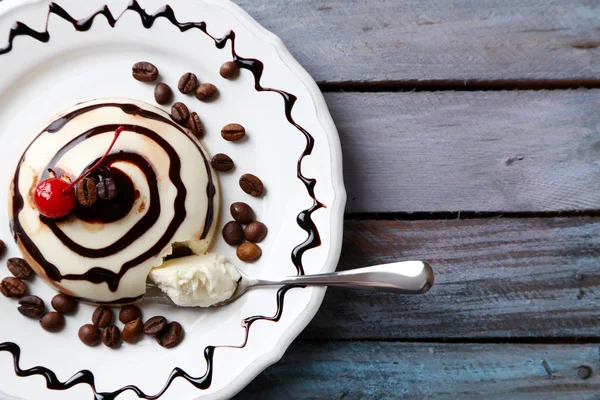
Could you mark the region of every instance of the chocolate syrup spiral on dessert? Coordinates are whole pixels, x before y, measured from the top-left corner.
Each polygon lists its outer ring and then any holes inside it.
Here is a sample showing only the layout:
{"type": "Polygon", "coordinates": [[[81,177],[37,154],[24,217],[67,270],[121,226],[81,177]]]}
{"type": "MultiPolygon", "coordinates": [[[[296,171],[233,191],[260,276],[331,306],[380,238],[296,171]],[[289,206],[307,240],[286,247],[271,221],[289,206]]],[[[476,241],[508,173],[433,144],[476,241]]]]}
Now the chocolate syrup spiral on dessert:
{"type": "MultiPolygon", "coordinates": [[[[128,11],[136,12],[140,17],[143,26],[149,30],[158,18],[165,18],[182,32],[197,28],[213,39],[217,48],[223,49],[230,40],[233,59],[239,67],[248,70],[254,75],[256,91],[277,93],[283,97],[285,114],[288,122],[300,131],[306,139],[306,146],[297,163],[297,176],[303,183],[313,201],[312,207],[301,212],[297,218],[297,223],[308,235],[308,239],[293,249],[291,259],[299,275],[303,274],[302,257],[305,252],[320,245],[321,241],[318,230],[312,219],[312,213],[325,206],[317,200],[314,191],[316,179],[305,177],[300,170],[305,157],[311,154],[314,146],[314,139],[311,134],[293,120],[292,109],[298,97],[284,91],[262,87],[260,82],[265,65],[259,60],[240,57],[235,50],[235,34],[233,30],[222,38],[215,38],[207,32],[206,22],[178,22],[171,7],[167,5],[153,14],[148,14],[137,2],[133,0],[118,18],[114,18],[107,5],[86,19],[76,20],[56,3],[50,3],[45,31],[38,32],[19,22],[10,30],[8,44],[0,50],[0,55],[12,50],[14,38],[18,36],[28,36],[45,43],[49,41],[48,22],[50,14],[54,14],[71,23],[77,31],[86,31],[90,29],[96,16],[103,15],[113,28],[122,15],[128,11]]],[[[24,370],[19,367],[21,349],[12,342],[0,343],[0,351],[7,351],[13,355],[15,372],[20,377],[40,375],[46,379],[47,387],[54,390],[65,390],[82,383],[87,384],[94,390],[94,400],[113,400],[123,392],[132,391],[140,398],[151,400],[157,399],[163,395],[176,378],[183,378],[197,388],[204,390],[210,387],[212,380],[214,350],[220,347],[231,347],[242,348],[247,344],[250,328],[253,323],[259,320],[278,321],[282,315],[285,295],[293,286],[284,286],[277,291],[277,311],[273,317],[255,316],[244,319],[245,339],[240,346],[207,346],[204,351],[207,367],[206,373],[200,377],[192,377],[180,368],[174,368],[164,386],[156,395],[148,395],[132,384],[110,393],[97,393],[94,375],[88,370],[80,371],[62,383],[51,370],[43,367],[35,367],[24,370]]],[[[207,193],[214,196],[214,187],[208,186],[207,193]]]]}
{"type": "MultiPolygon", "coordinates": [[[[178,191],[174,203],[174,216],[161,237],[153,246],[142,254],[122,265],[118,273],[99,267],[94,267],[82,274],[61,274],[57,267],[45,259],[37,247],[24,231],[19,221],[18,215],[24,206],[24,200],[20,194],[18,180],[21,165],[27,150],[18,164],[13,182],[14,188],[13,213],[13,233],[23,244],[30,254],[45,271],[49,279],[56,281],[67,280],[85,280],[95,284],[106,283],[111,291],[117,291],[121,279],[127,271],[159,253],[170,243],[175,233],[187,215],[185,204],[187,190],[180,177],[181,161],[176,151],[167,141],[154,131],[141,126],[124,124],[125,129],[147,137],[160,146],[170,158],[169,178],[178,191]]],[[[109,155],[102,165],[110,167],[113,163],[125,161],[138,167],[144,174],[150,189],[150,206],[146,213],[126,234],[110,245],[100,249],[88,248],[78,244],[61,231],[58,221],[40,216],[41,222],[47,225],[59,240],[72,251],[86,258],[103,258],[120,252],[135,241],[156,223],[161,213],[157,178],[152,168],[145,158],[139,154],[121,151],[109,155]]],[[[107,107],[118,107],[126,113],[138,115],[175,125],[172,121],[153,112],[144,110],[132,104],[108,103],[100,103],[73,111],[59,118],[45,129],[39,136],[47,132],[51,134],[58,132],[71,120],[89,111],[107,107]]],[[[77,136],[61,148],[43,171],[52,170],[63,155],[83,141],[97,135],[113,132],[120,125],[110,124],[93,128],[77,136]]],[[[213,213],[213,199],[210,197],[206,216],[204,232],[208,232],[206,227],[212,225],[213,213]]],[[[177,127],[180,132],[190,139],[202,156],[206,166],[208,161],[197,143],[181,128],[177,127]]],[[[210,168],[207,167],[209,182],[206,190],[215,192],[210,168]]],[[[93,216],[103,221],[109,220],[110,216],[103,213],[101,208],[100,213],[93,216]]],[[[44,172],[41,179],[46,179],[48,172],[44,172]]]]}

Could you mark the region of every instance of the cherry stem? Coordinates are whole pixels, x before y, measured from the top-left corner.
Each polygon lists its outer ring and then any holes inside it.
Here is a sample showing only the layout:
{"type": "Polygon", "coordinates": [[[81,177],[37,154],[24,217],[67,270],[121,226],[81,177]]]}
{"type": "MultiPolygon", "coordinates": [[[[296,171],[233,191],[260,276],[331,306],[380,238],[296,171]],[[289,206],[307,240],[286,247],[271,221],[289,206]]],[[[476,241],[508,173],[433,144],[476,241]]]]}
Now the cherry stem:
{"type": "Polygon", "coordinates": [[[108,149],[99,161],[95,163],[95,164],[66,187],[62,191],[63,194],[74,187],[77,183],[83,179],[102,164],[111,151],[115,143],[119,137],[121,132],[125,129],[123,126],[119,126],[115,131],[113,139],[108,149]]]}

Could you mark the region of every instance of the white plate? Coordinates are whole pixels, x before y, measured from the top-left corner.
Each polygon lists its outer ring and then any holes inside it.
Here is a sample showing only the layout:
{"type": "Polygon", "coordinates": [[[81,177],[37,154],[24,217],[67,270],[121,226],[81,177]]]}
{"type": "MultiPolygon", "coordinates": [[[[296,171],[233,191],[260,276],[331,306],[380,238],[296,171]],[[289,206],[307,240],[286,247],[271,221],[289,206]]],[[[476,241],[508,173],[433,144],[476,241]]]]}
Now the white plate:
{"type": "MultiPolygon", "coordinates": [[[[245,69],[237,80],[229,81],[218,76],[219,65],[232,59],[231,40],[220,50],[212,38],[197,29],[183,33],[165,18],[159,18],[151,29],[144,28],[136,11],[126,11],[112,29],[103,15],[99,15],[88,32],[76,32],[72,24],[51,13],[48,22],[49,40],[46,44],[25,36],[15,38],[13,51],[0,56],[0,209],[5,210],[11,174],[24,147],[52,115],[80,101],[106,97],[127,97],[152,102],[153,86],[135,81],[131,76],[131,64],[146,59],[159,67],[163,80],[175,88],[180,74],[193,70],[203,81],[215,83],[221,96],[210,104],[177,93],[176,100],[184,101],[203,118],[207,134],[204,141],[209,151],[228,153],[238,165],[233,174],[220,174],[224,210],[234,201],[247,201],[270,230],[267,238],[262,244],[263,256],[256,264],[244,265],[235,258],[235,250],[219,239],[214,248],[246,271],[260,276],[293,275],[297,272],[291,260],[292,250],[308,238],[296,221],[298,214],[314,205],[305,185],[296,177],[298,161],[308,143],[303,133],[287,121],[281,94],[255,91],[253,75],[245,69]],[[261,177],[268,191],[263,199],[250,198],[238,187],[237,178],[247,171],[261,177]],[[220,139],[220,127],[234,121],[244,124],[250,137],[245,143],[230,143],[220,139]]],[[[62,383],[84,369],[93,373],[97,393],[111,393],[127,385],[135,385],[147,395],[161,393],[175,367],[194,377],[203,377],[210,368],[212,375],[209,388],[200,390],[181,377],[175,378],[161,399],[230,398],[268,366],[280,359],[287,347],[315,315],[325,292],[320,289],[291,289],[285,297],[282,315],[278,321],[258,320],[251,326],[247,343],[243,348],[219,347],[215,350],[211,369],[203,356],[207,346],[241,346],[246,340],[242,320],[252,316],[278,317],[277,289],[262,289],[251,292],[230,306],[213,310],[176,309],[150,304],[142,304],[145,317],[162,314],[183,324],[187,336],[175,349],[165,350],[149,339],[113,351],[103,346],[88,348],[77,339],[78,328],[89,321],[94,307],[82,304],[75,316],[68,316],[65,330],[53,335],[42,330],[38,322],[19,315],[16,301],[0,297],[0,343],[13,342],[21,348],[19,367],[26,369],[41,365],[53,371],[62,383]]],[[[261,86],[291,92],[298,98],[290,115],[315,138],[314,150],[301,162],[302,175],[316,179],[315,196],[325,206],[312,214],[323,244],[307,251],[301,259],[307,274],[334,270],[340,253],[345,192],[343,187],[339,138],[321,93],[307,72],[294,60],[277,37],[266,31],[233,3],[214,0],[168,0],[179,21],[206,21],[209,34],[220,39],[232,30],[236,33],[235,48],[239,56],[259,59],[265,64],[261,86]]],[[[16,377],[11,353],[0,350],[0,399],[93,399],[90,386],[82,383],[63,391],[47,389],[43,377],[16,377]]],[[[15,21],[22,21],[37,31],[45,31],[49,1],[45,0],[22,1],[6,0],[0,3],[0,48],[15,21]]],[[[76,19],[89,17],[107,1],[57,0],[60,5],[76,19]]],[[[55,292],[38,278],[29,283],[30,290],[48,303],[55,292]]],[[[140,5],[151,14],[163,6],[162,0],[140,0],[140,5]]],[[[115,18],[127,7],[127,0],[107,2],[115,18]]],[[[6,217],[0,228],[0,238],[9,243],[10,233],[6,217]]],[[[10,256],[19,256],[15,245],[10,242],[3,262],[10,256]]],[[[138,398],[131,389],[118,396],[118,400],[138,398]]],[[[8,270],[1,266],[0,277],[8,276],[8,270]]],[[[220,220],[229,218],[225,210],[220,220]]]]}

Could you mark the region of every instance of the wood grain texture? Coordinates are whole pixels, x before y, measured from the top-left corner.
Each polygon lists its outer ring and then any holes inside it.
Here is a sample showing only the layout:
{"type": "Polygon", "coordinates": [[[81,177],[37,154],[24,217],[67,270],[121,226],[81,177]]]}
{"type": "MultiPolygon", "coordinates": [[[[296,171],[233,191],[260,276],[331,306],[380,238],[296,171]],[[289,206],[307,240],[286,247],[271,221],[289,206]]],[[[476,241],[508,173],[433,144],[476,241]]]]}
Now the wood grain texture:
{"type": "Polygon", "coordinates": [[[492,344],[417,344],[358,342],[325,343],[295,342],[279,363],[265,371],[234,399],[348,399],[505,399],[517,400],[548,399],[597,400],[600,392],[600,374],[596,373],[585,381],[577,377],[577,367],[584,365],[600,372],[599,345],[514,345],[492,344]]]}
{"type": "Polygon", "coordinates": [[[600,209],[600,89],[562,91],[428,92],[398,93],[326,93],[326,99],[340,134],[344,156],[344,175],[348,195],[347,212],[450,211],[532,211],[600,209]]]}
{"type": "Polygon", "coordinates": [[[346,221],[340,270],[410,259],[429,260],[436,274],[436,282],[430,292],[421,296],[404,296],[364,291],[328,290],[323,305],[313,321],[301,335],[302,339],[333,340],[337,339],[370,340],[434,339],[471,338],[600,337],[600,218],[580,217],[572,218],[449,220],[429,221],[346,221]]]}
{"type": "Polygon", "coordinates": [[[292,53],[318,82],[355,81],[488,80],[562,79],[573,80],[599,78],[600,64],[600,8],[596,0],[552,0],[529,2],[517,0],[490,0],[480,1],[458,0],[384,0],[372,1],[350,0],[274,0],[266,2],[251,0],[234,0],[268,29],[281,37],[292,53]]]}

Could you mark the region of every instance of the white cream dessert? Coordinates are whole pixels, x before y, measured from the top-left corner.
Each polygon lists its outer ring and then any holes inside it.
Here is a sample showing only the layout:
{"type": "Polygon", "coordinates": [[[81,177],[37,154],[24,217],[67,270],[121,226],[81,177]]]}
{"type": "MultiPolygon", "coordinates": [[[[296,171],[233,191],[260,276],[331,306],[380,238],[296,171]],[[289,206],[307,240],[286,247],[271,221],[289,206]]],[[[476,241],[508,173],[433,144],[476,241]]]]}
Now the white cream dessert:
{"type": "Polygon", "coordinates": [[[235,267],[225,261],[223,256],[211,253],[200,256],[196,255],[170,260],[150,272],[150,279],[157,284],[160,289],[167,294],[176,305],[186,307],[208,307],[212,305],[229,299],[235,292],[240,275],[235,267]]]}
{"type": "MultiPolygon", "coordinates": [[[[146,279],[152,269],[163,264],[163,258],[171,253],[173,244],[184,244],[200,255],[207,252],[216,232],[220,200],[218,181],[200,141],[188,131],[175,123],[167,113],[149,104],[128,99],[102,99],[78,104],[55,118],[32,142],[23,154],[15,172],[10,203],[11,227],[24,257],[39,275],[62,292],[95,303],[123,304],[132,302],[144,296],[146,279]],[[92,207],[86,208],[79,205],[64,219],[52,219],[41,215],[31,197],[37,184],[51,176],[49,170],[72,181],[101,158],[115,136],[114,131],[120,126],[125,127],[109,155],[98,170],[88,176],[99,184],[111,177],[117,196],[112,200],[99,199],[92,207]]],[[[196,274],[197,282],[203,282],[202,272],[211,286],[188,296],[207,299],[230,292],[231,283],[224,285],[219,275],[235,278],[219,257],[214,256],[215,273],[205,268],[196,274]]],[[[191,283],[185,282],[180,290],[187,293],[191,283]]],[[[154,274],[166,280],[164,268],[154,274]]],[[[201,256],[202,263],[212,256],[201,256]]],[[[192,270],[185,261],[185,270],[192,270]]],[[[182,263],[180,258],[170,264],[182,263]]]]}

